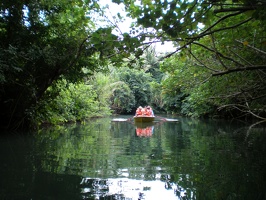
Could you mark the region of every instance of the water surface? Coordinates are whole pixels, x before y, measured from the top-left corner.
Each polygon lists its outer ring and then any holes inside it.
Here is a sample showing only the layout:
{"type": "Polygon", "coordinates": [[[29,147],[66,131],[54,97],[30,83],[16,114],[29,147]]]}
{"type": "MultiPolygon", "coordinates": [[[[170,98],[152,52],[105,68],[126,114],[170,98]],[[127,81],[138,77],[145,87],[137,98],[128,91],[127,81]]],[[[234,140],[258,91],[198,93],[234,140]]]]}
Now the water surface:
{"type": "MultiPolygon", "coordinates": [[[[156,123],[136,126],[131,120],[123,121],[112,121],[113,118],[103,118],[84,123],[44,129],[38,132],[25,135],[14,133],[0,137],[0,199],[34,199],[38,200],[59,199],[69,200],[82,199],[114,199],[133,200],[137,199],[158,200],[199,199],[266,199],[266,134],[265,127],[260,125],[250,129],[250,125],[245,123],[216,120],[200,120],[179,118],[179,122],[174,122],[158,120],[156,123]]],[[[120,116],[126,119],[130,116],[120,116]]]]}

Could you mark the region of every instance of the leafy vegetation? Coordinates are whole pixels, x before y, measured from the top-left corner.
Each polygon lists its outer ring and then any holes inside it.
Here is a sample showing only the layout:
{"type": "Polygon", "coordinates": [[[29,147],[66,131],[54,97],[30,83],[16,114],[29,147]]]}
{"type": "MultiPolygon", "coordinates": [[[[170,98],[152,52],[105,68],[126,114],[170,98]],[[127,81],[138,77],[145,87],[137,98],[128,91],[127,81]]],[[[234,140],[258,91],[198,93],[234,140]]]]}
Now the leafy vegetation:
{"type": "Polygon", "coordinates": [[[145,30],[150,30],[150,32],[143,33],[150,39],[150,43],[156,43],[158,39],[162,42],[167,41],[172,41],[176,48],[175,52],[170,52],[163,57],[168,59],[162,64],[162,70],[167,73],[167,77],[163,82],[164,93],[166,102],[165,106],[168,112],[177,112],[191,116],[221,115],[233,117],[254,116],[265,120],[266,113],[265,104],[266,93],[265,82],[266,78],[265,53],[266,48],[265,41],[265,24],[266,16],[264,13],[266,6],[265,2],[259,0],[251,1],[226,1],[222,0],[208,1],[188,1],[142,1],[141,3],[130,1],[123,1],[126,6],[130,16],[137,19],[139,25],[143,26],[145,30]]]}
{"type": "MultiPolygon", "coordinates": [[[[114,30],[119,29],[117,22],[101,26],[98,18],[106,15],[96,0],[67,2],[58,0],[52,2],[31,0],[25,2],[17,1],[3,1],[0,6],[0,83],[1,127],[8,129],[27,128],[36,120],[45,121],[53,123],[80,120],[93,116],[109,114],[111,109],[117,113],[131,113],[137,106],[150,104],[157,110],[197,117],[206,116],[243,117],[256,117],[265,120],[266,112],[265,62],[266,52],[265,33],[266,27],[265,2],[259,0],[251,1],[227,1],[222,0],[208,1],[140,1],[117,0],[113,2],[124,4],[129,17],[136,19],[136,24],[126,33],[114,34],[114,30]],[[158,56],[151,44],[169,42],[170,40],[177,49],[162,56],[158,56]]],[[[118,12],[114,20],[123,20],[118,12]]]]}
{"type": "Polygon", "coordinates": [[[86,85],[82,83],[78,84],[74,84],[72,83],[68,84],[65,80],[63,80],[56,84],[55,88],[49,88],[46,92],[46,96],[54,96],[53,100],[49,101],[44,101],[41,103],[39,103],[40,107],[35,116],[39,116],[34,119],[38,122],[53,124],[63,123],[70,122],[81,121],[87,118],[98,116],[102,116],[110,114],[108,110],[104,109],[107,107],[99,106],[101,102],[96,100],[97,99],[97,95],[95,91],[91,85],[86,85]]]}
{"type": "Polygon", "coordinates": [[[65,79],[69,82],[76,82],[82,80],[84,76],[88,76],[96,71],[103,71],[107,62],[119,64],[123,62],[121,58],[124,58],[137,49],[138,46],[136,38],[119,37],[111,32],[114,27],[103,27],[97,28],[94,23],[95,15],[102,15],[102,11],[96,1],[83,1],[77,0],[69,2],[58,0],[52,2],[31,0],[26,2],[15,0],[17,1],[3,1],[0,5],[0,38],[1,42],[0,47],[0,80],[1,88],[0,95],[1,115],[0,117],[1,127],[8,129],[14,129],[23,127],[28,128],[35,116],[31,115],[43,100],[48,102],[52,99],[46,99],[45,93],[49,87],[54,85],[59,80],[65,79]],[[131,44],[126,48],[123,46],[127,44],[131,44]],[[88,70],[84,74],[84,69],[88,70]]]}

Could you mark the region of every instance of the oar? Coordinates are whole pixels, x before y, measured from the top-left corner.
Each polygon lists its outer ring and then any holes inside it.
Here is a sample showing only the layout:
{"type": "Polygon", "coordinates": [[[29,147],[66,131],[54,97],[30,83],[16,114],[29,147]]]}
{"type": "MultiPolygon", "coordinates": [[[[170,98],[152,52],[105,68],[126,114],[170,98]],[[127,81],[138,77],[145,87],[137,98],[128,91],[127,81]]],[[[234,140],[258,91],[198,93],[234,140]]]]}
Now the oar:
{"type": "Polygon", "coordinates": [[[180,120],[176,119],[172,119],[166,118],[160,116],[156,116],[156,118],[159,118],[163,121],[173,122],[177,122],[180,120]]]}
{"type": "Polygon", "coordinates": [[[111,120],[115,122],[120,122],[131,121],[132,118],[115,118],[111,120]]]}

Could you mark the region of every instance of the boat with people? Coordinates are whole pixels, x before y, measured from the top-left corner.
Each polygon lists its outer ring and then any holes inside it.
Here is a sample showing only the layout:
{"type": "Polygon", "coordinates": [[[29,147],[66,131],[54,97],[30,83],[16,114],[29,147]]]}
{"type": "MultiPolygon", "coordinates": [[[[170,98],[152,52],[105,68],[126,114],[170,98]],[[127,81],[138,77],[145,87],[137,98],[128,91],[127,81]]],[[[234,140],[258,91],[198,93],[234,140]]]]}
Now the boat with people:
{"type": "Polygon", "coordinates": [[[163,121],[164,122],[177,122],[180,120],[176,119],[171,119],[163,117],[157,116],[154,115],[153,109],[149,106],[142,107],[140,105],[136,110],[136,112],[134,116],[129,118],[115,118],[111,120],[114,122],[127,122],[125,121],[131,122],[133,118],[135,125],[141,125],[142,123],[146,123],[143,125],[147,126],[147,124],[154,124],[154,122],[163,121]],[[155,120],[156,118],[156,121],[155,120]]]}
{"type": "Polygon", "coordinates": [[[155,118],[152,108],[149,106],[145,106],[144,108],[140,106],[139,106],[136,111],[136,113],[134,117],[132,118],[134,118],[134,122],[139,123],[143,123],[152,122],[156,119],[155,118]]]}
{"type": "Polygon", "coordinates": [[[153,122],[155,119],[155,117],[143,116],[134,116],[134,121],[138,123],[139,123],[146,122],[144,123],[149,122],[153,122]]]}

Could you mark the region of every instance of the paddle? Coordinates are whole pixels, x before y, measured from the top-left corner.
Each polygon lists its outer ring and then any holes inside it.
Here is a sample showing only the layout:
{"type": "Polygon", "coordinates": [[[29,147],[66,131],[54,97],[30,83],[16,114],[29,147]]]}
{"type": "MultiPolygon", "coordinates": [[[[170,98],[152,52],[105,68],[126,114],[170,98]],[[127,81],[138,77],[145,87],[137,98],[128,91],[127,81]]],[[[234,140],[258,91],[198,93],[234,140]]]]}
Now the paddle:
{"type": "MultiPolygon", "coordinates": [[[[114,122],[123,122],[130,121],[134,118],[115,118],[111,120],[114,122]]],[[[180,120],[176,119],[172,119],[166,118],[159,116],[155,116],[155,118],[158,118],[163,121],[172,122],[177,122],[180,120]]]]}
{"type": "Polygon", "coordinates": [[[116,118],[112,119],[112,121],[117,122],[123,122],[130,121],[133,119],[131,118],[116,118]]]}
{"type": "Polygon", "coordinates": [[[166,118],[159,116],[155,116],[156,118],[160,118],[160,120],[170,122],[177,122],[180,120],[176,119],[172,119],[166,118]]]}

